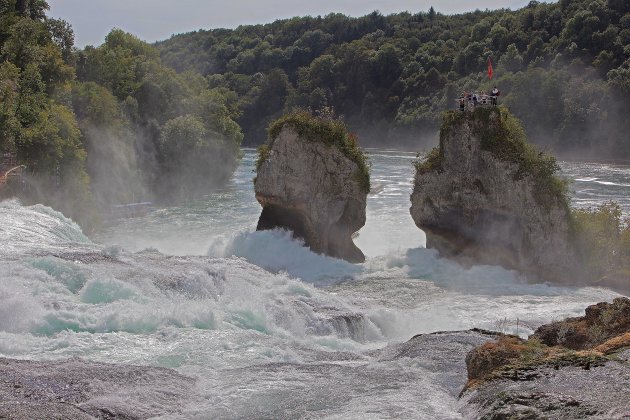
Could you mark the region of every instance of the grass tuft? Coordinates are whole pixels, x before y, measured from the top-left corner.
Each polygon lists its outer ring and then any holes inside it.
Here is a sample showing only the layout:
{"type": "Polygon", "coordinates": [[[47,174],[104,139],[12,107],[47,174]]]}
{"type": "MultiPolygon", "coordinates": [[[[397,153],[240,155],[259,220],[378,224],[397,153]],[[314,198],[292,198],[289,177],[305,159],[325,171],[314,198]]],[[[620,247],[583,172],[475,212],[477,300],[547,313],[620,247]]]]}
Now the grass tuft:
{"type": "Polygon", "coordinates": [[[368,159],[359,146],[357,136],[349,132],[344,122],[339,119],[333,119],[322,116],[314,116],[307,110],[296,110],[283,116],[271,123],[268,129],[268,141],[258,149],[258,158],[256,164],[257,171],[266,160],[274,142],[284,127],[288,125],[294,129],[300,137],[312,141],[318,141],[338,148],[342,153],[359,167],[359,171],[355,176],[365,194],[370,191],[370,176],[368,159]]]}
{"type": "MultiPolygon", "coordinates": [[[[548,209],[555,205],[560,205],[567,209],[569,208],[568,187],[567,181],[555,175],[560,169],[554,157],[538,150],[532,145],[527,142],[525,132],[519,120],[503,107],[480,108],[470,112],[448,111],[444,114],[440,132],[440,144],[455,126],[465,121],[469,122],[473,129],[473,134],[480,138],[482,150],[489,151],[500,160],[517,164],[518,168],[514,176],[515,181],[530,177],[535,184],[534,197],[538,204],[548,209]]],[[[439,168],[440,161],[435,158],[431,164],[439,168]]]]}

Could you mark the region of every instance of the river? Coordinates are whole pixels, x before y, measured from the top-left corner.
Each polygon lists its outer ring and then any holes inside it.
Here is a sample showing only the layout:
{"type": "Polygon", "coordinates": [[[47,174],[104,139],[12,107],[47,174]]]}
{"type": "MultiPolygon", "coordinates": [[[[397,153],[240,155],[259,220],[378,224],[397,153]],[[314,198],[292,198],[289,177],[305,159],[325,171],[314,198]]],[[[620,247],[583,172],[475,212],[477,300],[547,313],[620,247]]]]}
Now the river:
{"type": "MultiPolygon", "coordinates": [[[[414,153],[370,149],[373,191],[368,198],[367,223],[355,241],[368,257],[364,264],[355,265],[312,253],[283,231],[254,232],[260,208],[253,195],[255,150],[246,149],[240,167],[224,190],[174,207],[159,209],[143,217],[113,223],[89,240],[73,222],[43,205],[25,207],[12,200],[0,204],[0,356],[36,360],[64,359],[77,356],[93,361],[166,367],[195,378],[195,390],[179,410],[180,418],[289,418],[296,417],[339,418],[460,418],[457,398],[433,358],[383,357],[383,351],[420,333],[478,327],[527,335],[544,322],[582,314],[587,305],[619,296],[613,291],[592,287],[575,288],[530,283],[513,271],[491,266],[461,267],[424,248],[425,237],[409,216],[414,153]]],[[[563,174],[570,179],[574,206],[590,207],[615,199],[630,216],[630,167],[588,163],[561,163],[563,174]]],[[[149,406],[157,395],[142,396],[149,406]]]]}

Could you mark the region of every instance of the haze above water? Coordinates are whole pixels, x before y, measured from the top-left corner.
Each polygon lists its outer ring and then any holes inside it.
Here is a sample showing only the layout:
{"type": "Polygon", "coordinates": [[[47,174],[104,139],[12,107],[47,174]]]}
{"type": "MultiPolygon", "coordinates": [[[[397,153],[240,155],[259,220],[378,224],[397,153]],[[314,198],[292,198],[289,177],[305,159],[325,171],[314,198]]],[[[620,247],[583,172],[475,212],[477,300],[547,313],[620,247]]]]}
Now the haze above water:
{"type": "MultiPolygon", "coordinates": [[[[46,360],[79,356],[90,360],[169,367],[197,379],[194,392],[182,408],[182,417],[283,417],[382,418],[390,417],[459,418],[458,403],[452,381],[431,358],[385,357],[388,351],[374,351],[406,341],[415,334],[478,327],[527,335],[543,322],[581,314],[587,305],[619,296],[611,291],[598,288],[574,288],[528,283],[516,273],[497,267],[477,266],[466,269],[442,259],[433,251],[422,248],[426,240],[409,215],[413,154],[396,151],[371,150],[373,194],[368,197],[367,222],[356,241],[369,258],[360,266],[314,254],[284,232],[254,232],[260,209],[254,198],[252,183],[255,151],[247,149],[241,165],[226,189],[178,207],[160,209],[142,218],[122,221],[107,228],[91,243],[70,220],[43,206],[24,207],[13,201],[0,203],[0,266],[0,356],[46,360]]],[[[630,168],[598,164],[562,163],[563,173],[572,180],[575,206],[593,206],[612,199],[620,203],[626,215],[630,215],[630,168]]]]}
{"type": "MultiPolygon", "coordinates": [[[[255,229],[261,209],[254,197],[253,180],[256,155],[255,149],[244,149],[245,153],[241,163],[229,185],[223,190],[212,195],[190,201],[183,206],[160,209],[144,218],[124,220],[106,229],[97,236],[97,242],[122,245],[127,249],[136,251],[148,248],[155,248],[165,253],[177,255],[206,255],[209,249],[221,244],[223,239],[230,238],[235,231],[251,232],[255,229]]],[[[386,254],[390,251],[403,250],[423,245],[425,241],[424,234],[414,224],[409,212],[413,178],[412,164],[416,153],[367,149],[372,163],[371,174],[372,193],[368,198],[367,221],[356,242],[368,257],[386,254]]],[[[594,163],[578,163],[560,162],[563,176],[569,178],[573,197],[572,205],[581,208],[595,207],[605,202],[613,200],[620,204],[625,215],[630,216],[630,166],[625,166],[594,163]]]]}

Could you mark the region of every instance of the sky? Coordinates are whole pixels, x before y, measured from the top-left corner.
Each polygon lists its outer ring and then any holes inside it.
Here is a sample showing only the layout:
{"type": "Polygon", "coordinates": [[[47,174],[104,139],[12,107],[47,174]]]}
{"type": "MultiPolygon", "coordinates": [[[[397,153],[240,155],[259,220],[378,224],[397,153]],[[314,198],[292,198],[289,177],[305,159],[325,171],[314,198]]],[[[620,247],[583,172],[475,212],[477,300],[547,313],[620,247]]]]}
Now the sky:
{"type": "Polygon", "coordinates": [[[234,28],[240,25],[272,22],[277,19],[309,15],[314,16],[337,12],[353,16],[362,16],[376,10],[384,14],[406,11],[412,12],[427,11],[432,5],[436,11],[446,14],[458,13],[477,9],[520,8],[528,4],[530,0],[477,0],[473,1],[455,0],[257,0],[48,0],[50,7],[49,16],[66,20],[71,24],[75,32],[75,45],[80,48],[89,45],[100,45],[109,31],[115,27],[132,33],[145,41],[152,42],[169,38],[173,34],[195,31],[199,29],[226,28],[234,28]]]}

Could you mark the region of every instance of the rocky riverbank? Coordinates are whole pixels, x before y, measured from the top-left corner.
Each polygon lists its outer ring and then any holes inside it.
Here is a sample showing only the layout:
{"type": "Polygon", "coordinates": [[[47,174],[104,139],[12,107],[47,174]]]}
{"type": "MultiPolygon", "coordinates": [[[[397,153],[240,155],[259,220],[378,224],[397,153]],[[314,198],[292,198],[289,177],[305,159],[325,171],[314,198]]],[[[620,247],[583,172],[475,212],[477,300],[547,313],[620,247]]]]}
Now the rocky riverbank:
{"type": "Polygon", "coordinates": [[[617,298],[611,303],[604,302],[587,307],[585,317],[570,318],[539,327],[527,341],[514,336],[501,335],[497,340],[485,343],[471,351],[466,358],[468,381],[462,394],[463,412],[469,418],[620,418],[630,416],[630,304],[629,298],[617,298]]]}
{"type": "Polygon", "coordinates": [[[43,362],[0,358],[0,419],[91,419],[95,418],[108,419],[134,419],[147,418],[167,414],[178,414],[178,409],[189,397],[195,382],[193,378],[181,375],[170,369],[89,362],[81,359],[43,362]]]}

